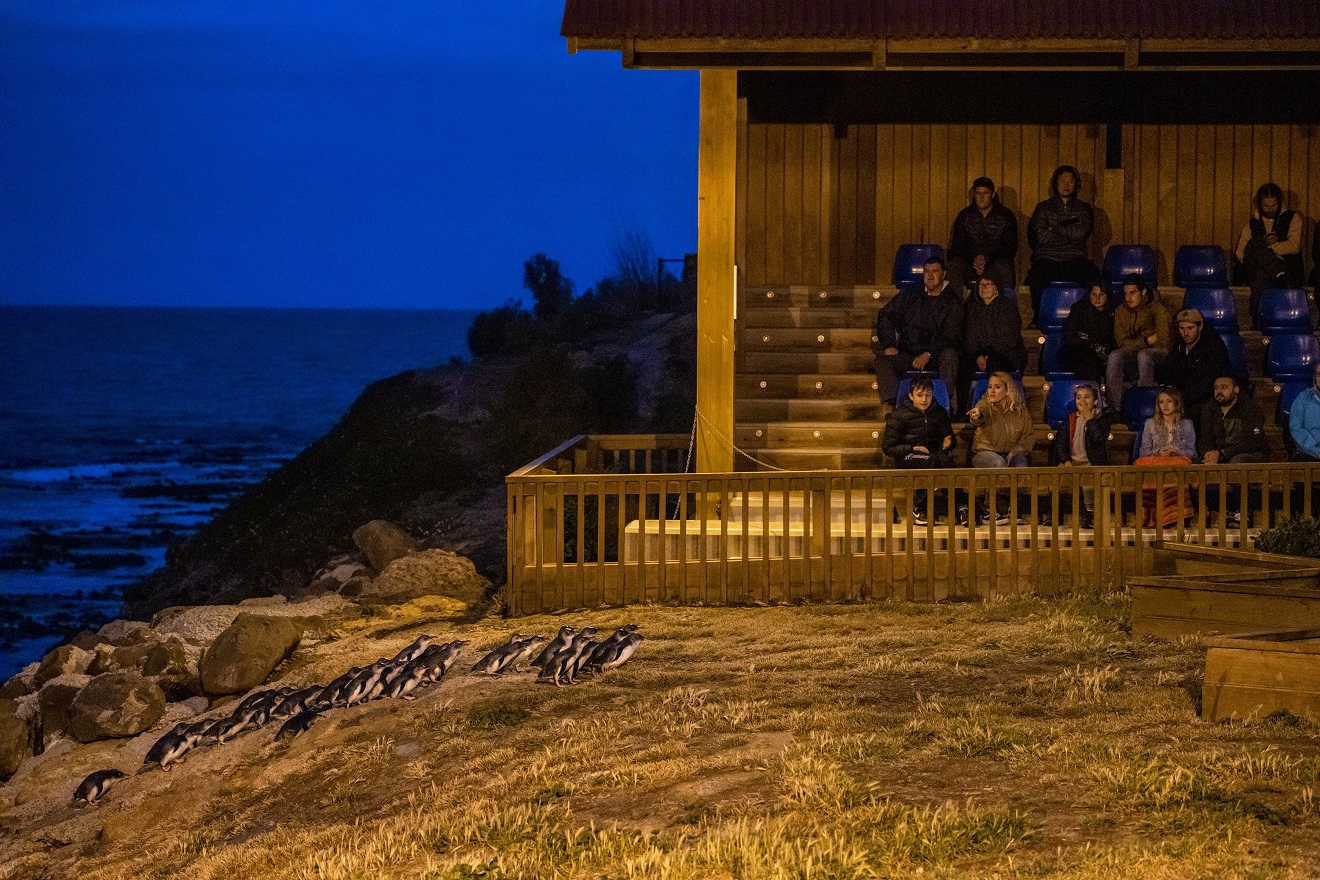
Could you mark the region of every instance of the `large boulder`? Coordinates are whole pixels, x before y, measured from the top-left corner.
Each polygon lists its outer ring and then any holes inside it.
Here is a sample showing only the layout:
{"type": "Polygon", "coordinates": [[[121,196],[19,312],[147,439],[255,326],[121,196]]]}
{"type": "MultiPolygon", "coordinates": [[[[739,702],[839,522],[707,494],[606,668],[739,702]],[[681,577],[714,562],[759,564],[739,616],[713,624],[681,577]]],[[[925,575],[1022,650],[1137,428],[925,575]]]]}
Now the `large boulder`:
{"type": "Polygon", "coordinates": [[[68,730],[70,710],[79,693],[92,679],[87,676],[68,675],[49,681],[38,694],[38,705],[43,737],[47,742],[55,736],[62,735],[68,730]]]}
{"type": "Polygon", "coordinates": [[[97,631],[96,635],[105,641],[116,646],[130,645],[149,640],[152,636],[151,628],[146,622],[127,620],[114,620],[105,624],[97,631]]]}
{"type": "Polygon", "coordinates": [[[294,618],[257,615],[244,612],[239,614],[230,626],[220,633],[203,655],[199,663],[199,676],[203,691],[213,696],[245,692],[263,683],[274,669],[293,652],[301,638],[303,629],[300,621],[294,618]]]}
{"type": "Polygon", "coordinates": [[[420,545],[410,536],[400,528],[385,520],[373,520],[361,526],[354,531],[352,537],[355,543],[367,557],[372,567],[377,571],[383,571],[390,563],[420,551],[420,545]]]}
{"type": "Polygon", "coordinates": [[[23,759],[33,754],[29,722],[19,717],[16,703],[12,700],[0,700],[0,782],[7,781],[17,770],[23,759]]]}
{"type": "Polygon", "coordinates": [[[95,677],[81,690],[69,710],[68,733],[81,742],[136,735],[154,724],[165,710],[166,698],[160,688],[153,682],[133,673],[109,673],[95,677]]]}
{"type": "Polygon", "coordinates": [[[54,649],[43,658],[34,678],[34,683],[38,688],[51,680],[64,675],[77,675],[86,673],[94,658],[94,653],[72,645],[66,644],[54,649]]]}
{"type": "Polygon", "coordinates": [[[396,560],[388,565],[377,578],[363,585],[355,599],[363,604],[400,604],[423,596],[436,595],[454,598],[468,605],[481,601],[486,595],[491,583],[477,572],[471,560],[451,552],[433,548],[396,560]]]}

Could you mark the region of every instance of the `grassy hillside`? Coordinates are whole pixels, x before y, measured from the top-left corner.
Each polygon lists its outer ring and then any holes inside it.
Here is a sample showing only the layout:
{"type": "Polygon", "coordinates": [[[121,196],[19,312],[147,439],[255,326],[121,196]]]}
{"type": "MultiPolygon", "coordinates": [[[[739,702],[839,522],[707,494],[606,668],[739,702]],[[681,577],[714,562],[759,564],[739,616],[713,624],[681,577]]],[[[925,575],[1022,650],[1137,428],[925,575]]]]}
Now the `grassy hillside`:
{"type": "Polygon", "coordinates": [[[1286,717],[1231,724],[1205,724],[1197,716],[1204,651],[1191,641],[1159,643],[1129,637],[1125,596],[1084,601],[1015,600],[982,605],[904,605],[706,609],[653,607],[459,625],[442,619],[385,617],[346,622],[332,638],[300,648],[282,674],[286,682],[326,681],[349,667],[396,651],[422,631],[473,641],[461,663],[441,685],[413,704],[382,701],[331,713],[290,745],[274,745],[270,728],[191,755],[169,773],[155,771],[120,782],[102,807],[74,810],[67,802],[81,775],[104,766],[136,767],[154,737],[53,751],[3,790],[0,877],[376,878],[1145,877],[1311,877],[1320,872],[1320,726],[1286,717]],[[564,623],[608,627],[636,621],[647,638],[630,664],[597,680],[558,690],[523,673],[495,681],[465,673],[483,650],[513,631],[551,633],[564,623]]]}

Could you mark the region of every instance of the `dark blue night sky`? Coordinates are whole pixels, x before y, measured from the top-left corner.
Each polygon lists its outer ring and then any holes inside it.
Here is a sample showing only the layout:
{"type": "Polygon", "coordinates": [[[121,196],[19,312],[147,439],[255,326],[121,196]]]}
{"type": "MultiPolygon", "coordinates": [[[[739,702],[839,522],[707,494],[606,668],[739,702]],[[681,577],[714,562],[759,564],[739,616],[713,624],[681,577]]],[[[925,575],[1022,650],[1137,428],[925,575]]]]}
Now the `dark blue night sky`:
{"type": "Polygon", "coordinates": [[[618,53],[566,54],[557,1],[467,3],[435,0],[5,0],[0,21],[0,303],[389,306],[394,307],[490,306],[521,295],[522,261],[539,250],[557,258],[581,291],[610,269],[609,247],[621,226],[648,232],[662,257],[695,250],[697,74],[621,70],[618,53]]]}

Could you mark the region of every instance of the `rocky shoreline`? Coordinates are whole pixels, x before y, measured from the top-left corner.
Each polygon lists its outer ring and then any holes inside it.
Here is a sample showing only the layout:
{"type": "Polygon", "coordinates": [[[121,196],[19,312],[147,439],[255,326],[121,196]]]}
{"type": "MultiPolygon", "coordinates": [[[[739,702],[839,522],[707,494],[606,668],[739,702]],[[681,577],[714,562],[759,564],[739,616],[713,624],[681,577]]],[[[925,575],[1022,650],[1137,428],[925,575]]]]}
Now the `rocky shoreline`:
{"type": "Polygon", "coordinates": [[[492,585],[467,558],[442,549],[424,549],[412,536],[390,522],[375,520],[353,531],[354,552],[331,557],[296,597],[277,596],[247,599],[233,604],[167,607],[147,620],[115,620],[54,649],[0,686],[0,783],[23,773],[23,767],[54,748],[59,751],[102,740],[154,735],[174,723],[224,706],[297,660],[298,646],[333,638],[338,629],[379,614],[382,608],[420,603],[456,618],[482,614],[489,608],[492,585]]]}

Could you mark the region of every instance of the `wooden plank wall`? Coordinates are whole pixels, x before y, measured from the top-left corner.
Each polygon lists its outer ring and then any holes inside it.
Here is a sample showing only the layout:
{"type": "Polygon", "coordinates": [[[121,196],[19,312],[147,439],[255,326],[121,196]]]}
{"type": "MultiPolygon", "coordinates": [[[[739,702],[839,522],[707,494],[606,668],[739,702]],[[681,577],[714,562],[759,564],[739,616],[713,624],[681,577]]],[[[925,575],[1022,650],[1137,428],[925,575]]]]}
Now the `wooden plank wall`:
{"type": "Polygon", "coordinates": [[[1019,280],[1027,265],[1026,222],[1035,204],[1046,196],[1049,176],[1059,164],[1074,164],[1083,173],[1083,197],[1097,206],[1097,229],[1091,241],[1096,261],[1110,242],[1134,241],[1154,245],[1160,259],[1161,283],[1169,283],[1173,254],[1180,243],[1234,244],[1257,185],[1273,179],[1289,194],[1289,204],[1311,217],[1320,210],[1320,129],[1313,126],[1126,126],[1124,133],[1123,203],[1111,205],[1104,192],[1105,132],[1104,125],[950,125],[916,124],[852,125],[836,134],[833,125],[748,124],[741,137],[739,183],[743,218],[740,240],[744,281],[752,285],[885,283],[889,278],[895,249],[904,242],[947,242],[951,220],[966,203],[970,180],[984,174],[994,178],[1003,202],[1018,215],[1020,229],[1019,280]]]}

